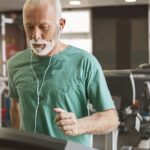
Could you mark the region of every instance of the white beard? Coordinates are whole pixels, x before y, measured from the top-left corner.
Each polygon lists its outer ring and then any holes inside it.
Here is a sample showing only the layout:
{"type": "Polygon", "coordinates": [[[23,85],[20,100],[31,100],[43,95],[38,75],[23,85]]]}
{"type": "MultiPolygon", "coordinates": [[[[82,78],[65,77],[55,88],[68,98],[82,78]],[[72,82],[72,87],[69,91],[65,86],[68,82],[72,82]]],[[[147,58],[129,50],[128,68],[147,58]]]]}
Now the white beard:
{"type": "Polygon", "coordinates": [[[32,52],[35,53],[37,55],[41,56],[45,56],[49,54],[53,49],[55,44],[53,43],[55,42],[49,42],[45,40],[42,40],[36,41],[33,39],[31,40],[29,40],[29,44],[30,48],[34,51],[32,52]],[[35,49],[34,44],[39,44],[44,45],[44,48],[36,48],[35,49]]]}

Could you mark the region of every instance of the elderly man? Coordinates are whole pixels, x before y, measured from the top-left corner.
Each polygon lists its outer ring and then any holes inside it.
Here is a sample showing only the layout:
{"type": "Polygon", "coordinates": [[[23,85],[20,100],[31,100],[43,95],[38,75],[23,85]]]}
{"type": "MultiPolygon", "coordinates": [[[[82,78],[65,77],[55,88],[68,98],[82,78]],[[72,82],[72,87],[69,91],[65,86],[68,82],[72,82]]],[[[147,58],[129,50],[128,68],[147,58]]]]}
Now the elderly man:
{"type": "Polygon", "coordinates": [[[109,132],[118,127],[118,118],[115,107],[108,89],[102,70],[100,65],[94,56],[81,49],[62,43],[59,38],[62,30],[65,25],[65,20],[61,16],[61,7],[60,0],[27,0],[24,5],[23,10],[23,20],[27,41],[29,48],[20,52],[11,58],[7,63],[9,80],[9,92],[11,99],[11,115],[12,127],[27,131],[46,134],[50,136],[73,141],[86,145],[91,146],[91,134],[104,134],[109,132]],[[88,107],[87,107],[90,102],[96,111],[90,115],[88,107]]]}

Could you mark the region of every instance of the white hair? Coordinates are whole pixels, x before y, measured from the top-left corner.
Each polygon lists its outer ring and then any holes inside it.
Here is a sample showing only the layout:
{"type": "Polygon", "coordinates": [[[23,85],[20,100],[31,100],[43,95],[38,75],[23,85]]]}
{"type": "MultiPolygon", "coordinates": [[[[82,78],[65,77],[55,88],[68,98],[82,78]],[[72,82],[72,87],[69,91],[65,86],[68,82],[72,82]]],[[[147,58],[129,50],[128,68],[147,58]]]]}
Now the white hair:
{"type": "MultiPolygon", "coordinates": [[[[45,0],[46,1],[50,4],[48,5],[54,5],[54,6],[56,13],[57,20],[59,20],[62,16],[62,11],[61,0],[45,0]]],[[[44,0],[30,0],[26,0],[24,5],[23,8],[23,12],[24,14],[24,10],[27,4],[35,5],[39,5],[43,3],[44,0]]]]}
{"type": "Polygon", "coordinates": [[[55,0],[56,5],[55,3],[57,15],[59,19],[62,17],[62,8],[60,0],[55,0]]]}

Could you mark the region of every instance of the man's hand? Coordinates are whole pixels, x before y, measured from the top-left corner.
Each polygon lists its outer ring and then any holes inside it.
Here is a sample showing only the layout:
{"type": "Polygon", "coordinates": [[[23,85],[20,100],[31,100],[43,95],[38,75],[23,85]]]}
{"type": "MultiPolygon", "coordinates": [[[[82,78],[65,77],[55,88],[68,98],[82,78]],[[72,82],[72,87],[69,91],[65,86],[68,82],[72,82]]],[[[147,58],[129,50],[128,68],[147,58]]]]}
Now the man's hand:
{"type": "Polygon", "coordinates": [[[84,134],[96,134],[100,135],[105,134],[112,131],[117,128],[119,124],[119,120],[117,112],[115,109],[112,109],[101,112],[97,112],[89,116],[77,119],[74,113],[67,112],[60,108],[55,108],[54,111],[55,112],[57,113],[55,120],[58,126],[64,133],[64,134],[74,136],[84,134]]]}
{"type": "Polygon", "coordinates": [[[64,134],[72,136],[75,136],[79,134],[79,123],[74,113],[67,112],[64,110],[60,108],[54,108],[54,112],[58,113],[57,114],[56,118],[55,119],[57,126],[58,124],[59,129],[63,131],[64,133],[64,134]]]}

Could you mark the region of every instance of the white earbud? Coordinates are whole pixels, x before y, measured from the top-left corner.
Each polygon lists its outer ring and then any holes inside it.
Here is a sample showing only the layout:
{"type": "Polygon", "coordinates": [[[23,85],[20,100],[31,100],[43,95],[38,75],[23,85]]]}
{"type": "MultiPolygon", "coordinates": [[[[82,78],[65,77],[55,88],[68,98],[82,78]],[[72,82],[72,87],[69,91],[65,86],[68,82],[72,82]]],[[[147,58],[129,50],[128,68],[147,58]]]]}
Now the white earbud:
{"type": "Polygon", "coordinates": [[[50,68],[51,62],[52,57],[50,57],[48,65],[46,69],[45,70],[42,81],[41,86],[40,85],[39,79],[38,78],[33,68],[32,63],[33,56],[33,52],[31,50],[31,53],[30,66],[34,76],[35,76],[37,83],[37,89],[36,87],[37,95],[37,106],[35,111],[34,126],[34,133],[36,133],[36,130],[37,126],[36,128],[37,120],[37,116],[39,105],[40,100],[39,97],[44,84],[45,78],[46,75],[49,68],[50,68]]]}
{"type": "Polygon", "coordinates": [[[63,28],[60,24],[59,29],[59,31],[62,32],[63,28]]]}

